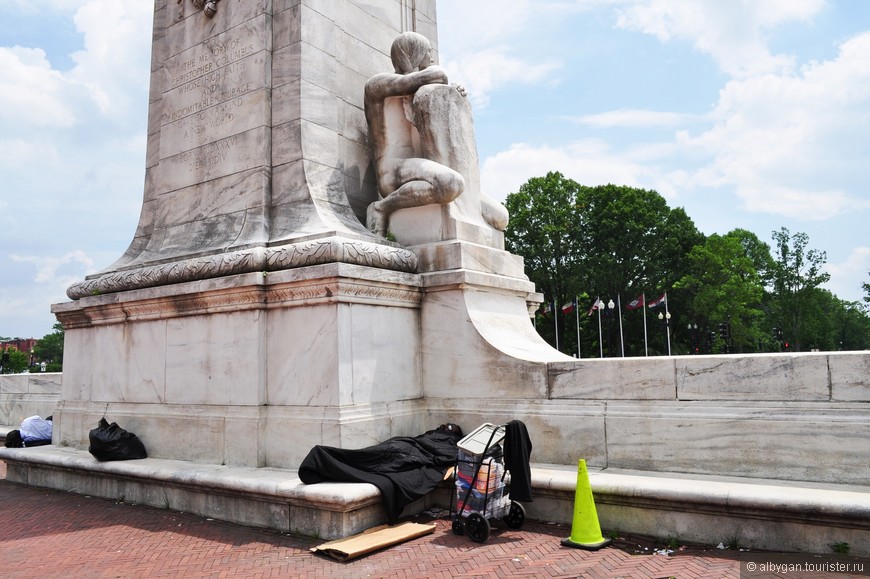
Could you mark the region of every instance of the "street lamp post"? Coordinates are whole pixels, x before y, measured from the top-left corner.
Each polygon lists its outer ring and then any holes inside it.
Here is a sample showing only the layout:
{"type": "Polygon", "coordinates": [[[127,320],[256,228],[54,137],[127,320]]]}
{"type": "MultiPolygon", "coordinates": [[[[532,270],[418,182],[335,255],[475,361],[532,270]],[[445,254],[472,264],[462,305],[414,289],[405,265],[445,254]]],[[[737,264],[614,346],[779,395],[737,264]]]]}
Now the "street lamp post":
{"type": "Polygon", "coordinates": [[[663,322],[666,330],[667,348],[668,356],[671,356],[671,348],[669,326],[669,322],[671,318],[671,314],[668,310],[664,314],[660,312],[658,315],[658,319],[663,322]]]}

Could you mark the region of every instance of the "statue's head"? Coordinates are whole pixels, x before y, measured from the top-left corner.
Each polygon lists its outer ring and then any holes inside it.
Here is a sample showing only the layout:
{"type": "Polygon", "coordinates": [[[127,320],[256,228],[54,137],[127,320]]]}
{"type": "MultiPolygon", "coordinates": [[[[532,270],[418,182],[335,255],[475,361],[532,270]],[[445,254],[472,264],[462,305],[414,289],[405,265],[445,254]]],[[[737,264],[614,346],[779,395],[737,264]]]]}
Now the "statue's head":
{"type": "Polygon", "coordinates": [[[394,40],[391,49],[391,58],[396,73],[401,74],[407,74],[416,70],[425,68],[431,64],[431,46],[429,40],[424,36],[418,33],[409,31],[401,34],[394,40]]]}

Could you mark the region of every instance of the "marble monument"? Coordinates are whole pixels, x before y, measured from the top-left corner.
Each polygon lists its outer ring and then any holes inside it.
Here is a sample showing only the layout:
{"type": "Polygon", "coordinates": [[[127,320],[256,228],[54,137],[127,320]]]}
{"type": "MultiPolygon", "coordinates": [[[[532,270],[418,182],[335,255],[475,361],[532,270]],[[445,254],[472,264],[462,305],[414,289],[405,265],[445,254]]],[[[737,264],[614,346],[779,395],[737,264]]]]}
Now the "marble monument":
{"type": "Polygon", "coordinates": [[[474,396],[525,396],[542,388],[539,380],[506,384],[504,375],[521,378],[524,370],[505,366],[506,356],[520,355],[522,367],[569,358],[551,349],[532,329],[527,309],[541,300],[523,271],[522,259],[504,251],[505,209],[481,194],[470,106],[462,88],[449,84],[437,61],[435,1],[357,0],[314,2],[156,0],[145,187],[139,226],[128,249],[113,265],[68,288],[69,302],[52,307],[67,331],[62,399],[54,418],[57,443],[84,448],[89,430],[105,413],[144,440],[150,456],[238,466],[295,467],[314,444],[361,446],[429,429],[433,420],[427,399],[474,389],[474,396]]]}

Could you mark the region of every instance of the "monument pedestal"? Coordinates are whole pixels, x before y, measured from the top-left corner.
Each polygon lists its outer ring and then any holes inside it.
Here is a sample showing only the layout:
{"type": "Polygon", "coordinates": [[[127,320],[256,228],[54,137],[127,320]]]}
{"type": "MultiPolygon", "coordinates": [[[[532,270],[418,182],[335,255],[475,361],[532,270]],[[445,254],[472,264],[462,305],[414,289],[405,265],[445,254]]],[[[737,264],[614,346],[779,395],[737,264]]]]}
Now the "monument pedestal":
{"type": "Polygon", "coordinates": [[[418,275],[338,263],[265,273],[254,273],[84,298],[53,308],[67,330],[62,400],[56,418],[56,444],[87,447],[87,433],[103,415],[140,436],[152,456],[216,464],[295,468],[313,445],[366,446],[398,434],[416,433],[429,427],[421,422],[423,397],[420,322],[421,285],[418,275]]]}

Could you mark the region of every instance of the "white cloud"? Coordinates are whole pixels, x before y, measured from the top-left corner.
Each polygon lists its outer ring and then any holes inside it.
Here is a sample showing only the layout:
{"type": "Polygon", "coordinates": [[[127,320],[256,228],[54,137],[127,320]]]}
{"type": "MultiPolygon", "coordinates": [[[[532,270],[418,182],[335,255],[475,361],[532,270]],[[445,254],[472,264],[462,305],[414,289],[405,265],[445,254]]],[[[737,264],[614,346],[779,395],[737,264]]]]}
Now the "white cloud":
{"type": "Polygon", "coordinates": [[[654,35],[663,42],[679,40],[691,43],[696,50],[710,55],[724,72],[735,77],[743,77],[761,73],[787,70],[793,66],[793,57],[771,54],[766,44],[766,33],[779,25],[793,21],[808,21],[825,7],[826,0],[651,0],[618,9],[618,27],[654,35]]]}
{"type": "Polygon", "coordinates": [[[537,83],[544,79],[553,71],[560,67],[555,63],[531,64],[511,56],[507,48],[499,46],[463,55],[456,60],[447,62],[444,66],[448,72],[451,82],[457,81],[464,85],[475,109],[486,106],[489,102],[491,92],[508,84],[524,84],[537,83]]]}
{"type": "Polygon", "coordinates": [[[748,211],[773,213],[800,219],[827,219],[849,210],[870,208],[870,201],[853,188],[856,182],[865,182],[870,175],[866,163],[869,136],[866,129],[870,123],[870,32],[844,42],[836,59],[805,65],[797,73],[767,74],[731,81],[721,90],[719,102],[712,113],[713,127],[694,138],[682,132],[677,140],[686,148],[706,150],[712,157],[710,164],[696,171],[697,184],[708,186],[732,186],[748,211]]]}
{"type": "Polygon", "coordinates": [[[33,137],[28,140],[22,138],[0,139],[0,167],[9,171],[5,174],[8,178],[11,171],[30,170],[35,165],[41,165],[57,159],[57,152],[53,145],[33,137]]]}
{"type": "Polygon", "coordinates": [[[476,0],[472,2],[465,0],[442,0],[438,2],[439,36],[439,48],[448,48],[453,52],[461,52],[503,42],[504,38],[520,32],[532,14],[529,0],[517,0],[510,2],[499,0],[476,0]],[[469,35],[467,31],[474,31],[469,35]]]}
{"type": "Polygon", "coordinates": [[[602,113],[578,117],[572,120],[583,125],[599,128],[624,127],[671,127],[683,124],[693,119],[693,116],[681,113],[654,111],[634,109],[619,109],[602,113]]]}
{"type": "Polygon", "coordinates": [[[446,70],[452,82],[459,82],[465,86],[474,106],[480,109],[488,104],[492,92],[513,84],[524,84],[541,82],[562,65],[557,59],[526,55],[515,41],[522,37],[523,30],[532,25],[532,20],[575,5],[570,2],[533,3],[529,0],[519,0],[512,2],[503,2],[499,0],[446,0],[439,3],[439,41],[440,63],[446,70]]]}
{"type": "Polygon", "coordinates": [[[0,333],[22,337],[40,337],[49,331],[56,321],[50,311],[50,304],[64,302],[68,300],[65,294],[66,289],[71,283],[82,280],[87,273],[93,273],[93,261],[83,251],[73,251],[59,257],[43,257],[30,254],[26,255],[0,255],[0,267],[3,271],[4,284],[0,288],[0,333]]]}
{"type": "Polygon", "coordinates": [[[15,47],[0,47],[0,123],[3,133],[17,129],[26,129],[36,127],[70,127],[75,123],[76,115],[65,95],[71,89],[68,82],[59,71],[52,70],[43,49],[15,47]]]}
{"type": "Polygon", "coordinates": [[[56,12],[73,12],[90,0],[39,0],[37,3],[32,0],[11,0],[11,4],[17,9],[25,13],[56,12]]]}
{"type": "Polygon", "coordinates": [[[827,263],[825,269],[831,276],[831,280],[824,285],[837,296],[848,296],[863,295],[862,284],[867,283],[870,279],[867,274],[870,270],[870,247],[866,246],[854,247],[845,260],[839,263],[827,263]]]}
{"type": "MultiPolygon", "coordinates": [[[[115,217],[118,206],[132,193],[132,199],[141,200],[150,53],[152,1],[82,0],[74,2],[37,3],[33,10],[68,10],[83,38],[84,48],[74,53],[74,67],[66,72],[52,67],[43,48],[0,47],[0,166],[5,180],[1,195],[8,198],[0,238],[10,252],[25,234],[47,235],[49,231],[70,231],[87,226],[80,221],[70,222],[72,215],[86,214],[89,220],[103,215],[115,217]]],[[[42,17],[30,13],[14,16],[26,23],[42,17]]]]}
{"type": "Polygon", "coordinates": [[[93,261],[81,249],[67,253],[59,258],[34,256],[10,255],[12,261],[20,263],[29,263],[36,266],[35,282],[40,283],[63,284],[64,289],[70,283],[81,279],[85,275],[94,271],[93,261]],[[74,265],[73,269],[78,270],[72,275],[60,271],[70,265],[74,265]]]}
{"type": "Polygon", "coordinates": [[[481,168],[482,190],[502,202],[509,193],[515,192],[530,178],[544,175],[551,171],[558,171],[567,177],[589,186],[611,183],[649,188],[652,177],[649,168],[644,164],[635,163],[629,156],[614,154],[604,142],[591,139],[574,142],[558,147],[515,144],[508,149],[486,159],[481,168]]]}
{"type": "Polygon", "coordinates": [[[140,25],[143,20],[150,20],[153,16],[153,5],[149,2],[120,2],[116,0],[90,0],[76,12],[74,19],[77,28],[85,35],[85,49],[74,53],[72,57],[76,64],[69,77],[88,88],[92,97],[104,114],[116,117],[128,113],[131,106],[140,104],[130,102],[130,94],[136,89],[147,89],[149,78],[140,71],[149,69],[143,57],[148,56],[151,43],[150,30],[140,25]]]}

